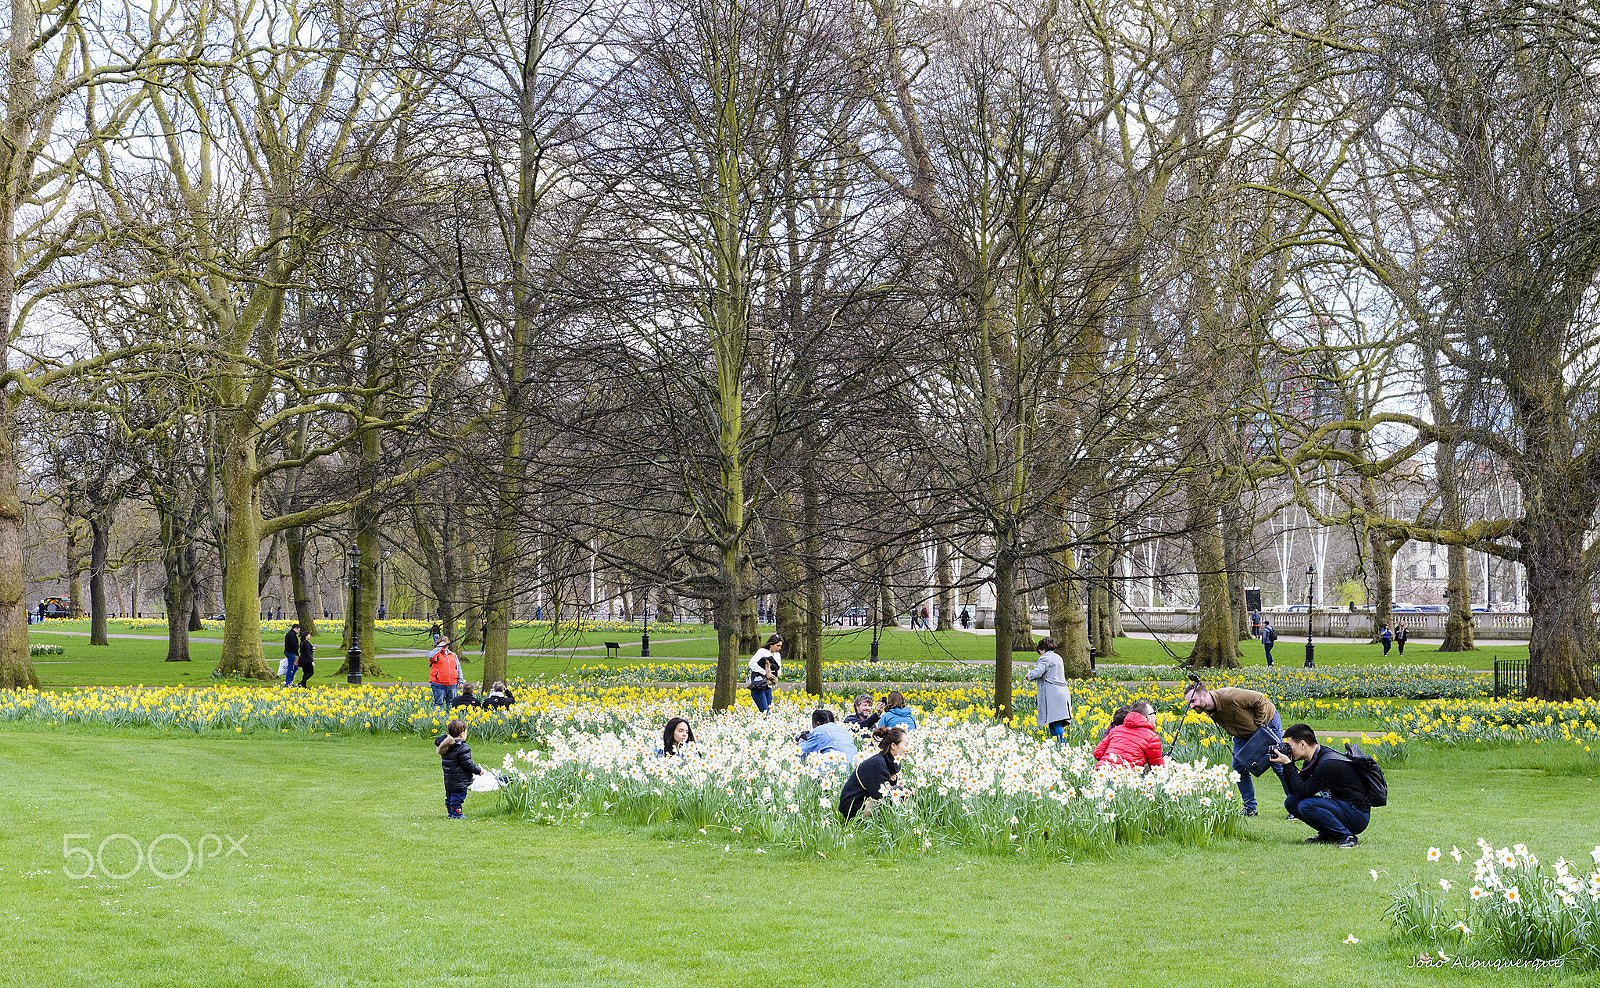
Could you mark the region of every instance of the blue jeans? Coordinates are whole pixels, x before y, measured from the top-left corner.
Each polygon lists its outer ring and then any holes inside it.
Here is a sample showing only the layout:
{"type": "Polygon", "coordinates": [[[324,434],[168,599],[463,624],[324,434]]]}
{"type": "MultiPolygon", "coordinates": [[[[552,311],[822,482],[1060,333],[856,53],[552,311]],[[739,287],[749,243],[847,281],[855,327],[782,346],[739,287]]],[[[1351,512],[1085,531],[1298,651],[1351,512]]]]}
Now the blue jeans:
{"type": "Polygon", "coordinates": [[[458,790],[447,789],[446,800],[447,815],[453,818],[463,817],[462,807],[468,790],[464,789],[458,790]]]}
{"type": "Polygon", "coordinates": [[[755,689],[750,690],[751,697],[760,712],[765,713],[770,707],[772,700],[772,690],[771,687],[759,690],[755,689]]]}
{"type": "Polygon", "coordinates": [[[1265,657],[1267,666],[1273,666],[1274,662],[1272,654],[1273,643],[1268,642],[1264,642],[1265,657]]]}
{"type": "Polygon", "coordinates": [[[285,656],[288,661],[288,665],[285,680],[285,686],[291,686],[297,672],[298,655],[288,655],[287,652],[285,656]]]}
{"type": "Polygon", "coordinates": [[[434,708],[444,707],[448,711],[456,695],[456,685],[430,683],[432,694],[434,708]]]}
{"type": "MultiPolygon", "coordinates": [[[[1246,811],[1253,811],[1257,809],[1253,778],[1248,769],[1237,760],[1239,749],[1249,740],[1245,738],[1233,738],[1233,748],[1235,759],[1232,767],[1239,777],[1237,785],[1246,811]]],[[[1278,738],[1282,737],[1281,718],[1276,714],[1262,727],[1278,738]]],[[[1273,762],[1272,767],[1282,781],[1283,767],[1273,762]]]]}
{"type": "Polygon", "coordinates": [[[1064,720],[1059,720],[1050,723],[1048,726],[1052,737],[1059,742],[1064,742],[1064,727],[1070,721],[1064,720]]]}
{"type": "Polygon", "coordinates": [[[1318,796],[1303,798],[1298,798],[1288,792],[1286,787],[1285,807],[1288,812],[1318,831],[1320,838],[1337,840],[1361,834],[1368,826],[1371,813],[1359,809],[1353,803],[1335,798],[1318,796]]]}

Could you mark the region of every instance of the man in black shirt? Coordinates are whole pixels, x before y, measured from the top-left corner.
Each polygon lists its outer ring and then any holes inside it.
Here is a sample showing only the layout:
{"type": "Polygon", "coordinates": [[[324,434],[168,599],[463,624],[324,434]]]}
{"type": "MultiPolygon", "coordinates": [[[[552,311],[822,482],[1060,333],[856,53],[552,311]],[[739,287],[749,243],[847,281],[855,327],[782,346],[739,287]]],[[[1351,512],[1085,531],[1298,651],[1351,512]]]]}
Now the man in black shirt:
{"type": "Polygon", "coordinates": [[[1364,780],[1352,762],[1342,754],[1319,744],[1315,733],[1307,724],[1293,724],[1284,731],[1284,744],[1289,751],[1275,750],[1270,760],[1286,768],[1281,774],[1286,795],[1285,806],[1289,813],[1317,830],[1317,836],[1307,839],[1306,843],[1333,843],[1342,848],[1354,848],[1360,843],[1356,835],[1368,828],[1371,808],[1364,780]],[[1289,767],[1292,761],[1305,762],[1299,770],[1289,767]]]}

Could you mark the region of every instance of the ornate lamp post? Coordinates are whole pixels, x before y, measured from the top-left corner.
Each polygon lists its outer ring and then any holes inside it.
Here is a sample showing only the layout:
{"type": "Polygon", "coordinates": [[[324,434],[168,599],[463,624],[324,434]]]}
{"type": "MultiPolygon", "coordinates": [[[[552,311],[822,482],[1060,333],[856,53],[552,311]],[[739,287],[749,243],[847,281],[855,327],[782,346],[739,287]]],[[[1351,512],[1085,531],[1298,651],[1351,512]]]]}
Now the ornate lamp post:
{"type": "Polygon", "coordinates": [[[362,654],[359,639],[361,621],[362,591],[360,565],[361,552],[357,546],[352,545],[349,551],[350,571],[351,604],[347,619],[350,632],[350,640],[347,655],[348,683],[353,684],[362,684],[361,664],[362,654]]]}
{"type": "Polygon", "coordinates": [[[380,598],[378,612],[378,619],[386,619],[386,574],[387,562],[391,554],[390,550],[384,550],[381,557],[379,570],[380,584],[380,598]]]}
{"type": "Polygon", "coordinates": [[[641,637],[641,657],[650,657],[650,637],[648,627],[649,615],[649,602],[647,597],[644,603],[643,610],[643,629],[641,637]]]}
{"type": "Polygon", "coordinates": [[[1308,628],[1305,664],[1305,668],[1314,668],[1314,647],[1312,635],[1314,606],[1314,580],[1315,572],[1314,564],[1307,569],[1308,619],[1308,628]]]}

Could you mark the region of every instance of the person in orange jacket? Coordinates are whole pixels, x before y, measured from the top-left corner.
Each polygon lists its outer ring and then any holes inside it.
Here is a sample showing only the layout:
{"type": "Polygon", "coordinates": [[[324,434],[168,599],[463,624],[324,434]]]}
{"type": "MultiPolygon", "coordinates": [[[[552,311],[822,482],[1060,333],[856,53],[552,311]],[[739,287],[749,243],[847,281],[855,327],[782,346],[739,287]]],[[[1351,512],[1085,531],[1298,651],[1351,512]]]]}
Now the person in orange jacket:
{"type": "Polygon", "coordinates": [[[450,650],[448,638],[442,638],[429,657],[430,679],[434,707],[450,709],[462,677],[459,660],[455,653],[450,650]]]}

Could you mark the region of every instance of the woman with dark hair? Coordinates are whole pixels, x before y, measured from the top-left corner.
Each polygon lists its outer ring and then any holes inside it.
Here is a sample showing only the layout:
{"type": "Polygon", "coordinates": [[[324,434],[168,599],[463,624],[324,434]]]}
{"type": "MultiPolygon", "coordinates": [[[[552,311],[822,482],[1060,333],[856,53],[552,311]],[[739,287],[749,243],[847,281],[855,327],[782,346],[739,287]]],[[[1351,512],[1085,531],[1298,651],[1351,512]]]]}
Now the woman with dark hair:
{"type": "Polygon", "coordinates": [[[780,635],[774,634],[768,638],[766,644],[754,653],[748,665],[748,687],[753,701],[761,713],[766,713],[771,704],[773,687],[780,677],[783,640],[780,635]]]}
{"type": "Polygon", "coordinates": [[[1064,726],[1071,721],[1071,694],[1065,677],[1063,660],[1055,650],[1055,643],[1048,636],[1037,643],[1036,650],[1039,654],[1038,662],[1026,675],[1029,680],[1035,681],[1037,694],[1037,719],[1040,726],[1047,726],[1052,736],[1058,741],[1064,741],[1064,726]]]}
{"type": "Polygon", "coordinates": [[[914,729],[918,726],[915,717],[900,691],[896,690],[891,692],[883,700],[883,709],[879,722],[880,727],[902,727],[908,729],[914,729]]]}
{"type": "Polygon", "coordinates": [[[837,752],[844,755],[848,764],[853,763],[859,754],[853,737],[849,729],[837,722],[833,711],[825,708],[817,708],[811,716],[812,728],[797,738],[802,759],[808,755],[829,752],[837,752]]]}
{"type": "Polygon", "coordinates": [[[308,681],[314,673],[314,647],[310,637],[303,629],[300,633],[299,646],[298,667],[302,675],[300,687],[307,688],[308,681]]]}
{"type": "Polygon", "coordinates": [[[841,791],[838,811],[847,819],[870,816],[873,809],[886,795],[885,790],[898,788],[899,761],[908,751],[910,743],[910,731],[901,727],[880,727],[871,732],[881,747],[879,752],[864,760],[854,769],[841,791]]]}
{"type": "Polygon", "coordinates": [[[667,722],[662,732],[662,745],[653,753],[658,757],[683,756],[683,746],[694,743],[695,739],[689,722],[681,717],[674,717],[667,722]]]}

